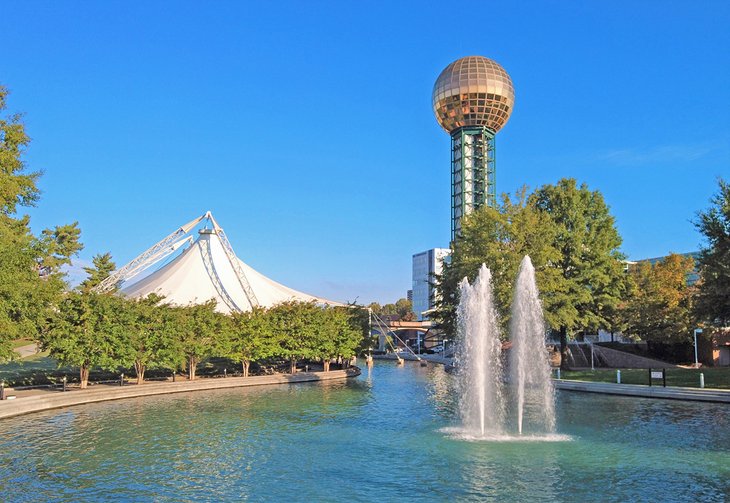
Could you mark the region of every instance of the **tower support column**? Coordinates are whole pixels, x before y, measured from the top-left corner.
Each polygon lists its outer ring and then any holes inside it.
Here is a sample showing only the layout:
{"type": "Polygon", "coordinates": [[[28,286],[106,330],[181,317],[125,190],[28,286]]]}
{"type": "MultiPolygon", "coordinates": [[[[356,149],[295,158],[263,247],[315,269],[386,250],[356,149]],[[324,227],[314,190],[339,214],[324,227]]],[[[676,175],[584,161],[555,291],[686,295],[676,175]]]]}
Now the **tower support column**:
{"type": "Polygon", "coordinates": [[[451,136],[451,241],[455,240],[461,233],[461,218],[484,205],[496,208],[495,133],[485,126],[465,126],[452,131],[451,136]]]}

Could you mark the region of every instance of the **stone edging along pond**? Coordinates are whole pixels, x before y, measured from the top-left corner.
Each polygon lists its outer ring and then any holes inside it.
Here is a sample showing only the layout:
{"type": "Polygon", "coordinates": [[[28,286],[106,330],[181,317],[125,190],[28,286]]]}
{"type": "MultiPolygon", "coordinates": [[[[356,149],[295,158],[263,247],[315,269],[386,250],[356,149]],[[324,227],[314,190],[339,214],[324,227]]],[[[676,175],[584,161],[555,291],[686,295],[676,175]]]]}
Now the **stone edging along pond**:
{"type": "Polygon", "coordinates": [[[64,392],[56,391],[0,401],[0,419],[53,409],[98,402],[175,393],[243,387],[338,380],[358,376],[361,370],[355,366],[345,370],[334,370],[327,372],[303,372],[295,374],[280,374],[261,376],[200,379],[193,381],[184,381],[121,386],[107,385],[99,385],[83,390],[76,390],[64,392]]]}
{"type": "Polygon", "coordinates": [[[719,389],[653,386],[630,384],[622,384],[553,379],[553,383],[557,389],[583,392],[650,398],[657,398],[678,400],[723,403],[730,403],[730,391],[719,389]]]}

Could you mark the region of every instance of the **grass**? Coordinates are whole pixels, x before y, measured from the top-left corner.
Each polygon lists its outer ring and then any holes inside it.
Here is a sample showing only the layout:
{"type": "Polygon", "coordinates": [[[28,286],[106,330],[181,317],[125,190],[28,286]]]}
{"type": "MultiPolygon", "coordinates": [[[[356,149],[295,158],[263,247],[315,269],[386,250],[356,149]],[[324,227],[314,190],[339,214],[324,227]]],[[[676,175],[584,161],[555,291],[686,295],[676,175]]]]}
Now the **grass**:
{"type": "Polygon", "coordinates": [[[12,348],[15,349],[19,347],[26,346],[34,343],[35,341],[27,339],[17,339],[13,341],[12,342],[12,348]]]}
{"type": "Polygon", "coordinates": [[[10,386],[16,385],[29,384],[34,381],[39,376],[49,376],[57,372],[57,360],[41,354],[36,354],[26,358],[0,364],[0,380],[4,380],[10,386]]]}
{"type": "MultiPolygon", "coordinates": [[[[730,389],[730,368],[713,368],[693,369],[671,368],[666,371],[667,386],[693,387],[700,388],[700,373],[704,374],[705,388],[730,389]]],[[[567,380],[576,380],[612,383],[616,383],[616,370],[610,369],[595,369],[597,370],[561,371],[561,378],[567,380]]],[[[649,369],[621,369],[621,384],[636,384],[647,385],[649,380],[649,369]]],[[[661,379],[654,379],[651,384],[661,386],[661,379]]]]}

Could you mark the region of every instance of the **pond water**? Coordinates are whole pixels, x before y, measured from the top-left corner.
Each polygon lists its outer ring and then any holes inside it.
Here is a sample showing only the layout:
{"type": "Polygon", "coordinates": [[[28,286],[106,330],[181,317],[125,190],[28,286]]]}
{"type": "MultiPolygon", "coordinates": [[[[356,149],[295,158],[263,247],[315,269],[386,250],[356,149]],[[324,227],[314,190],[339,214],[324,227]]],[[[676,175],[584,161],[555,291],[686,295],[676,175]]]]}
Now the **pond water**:
{"type": "Polygon", "coordinates": [[[678,402],[564,392],[558,394],[557,431],[563,436],[553,441],[464,441],[449,433],[458,422],[453,392],[453,378],[440,367],[398,366],[378,361],[371,372],[345,382],[225,390],[92,404],[0,421],[0,500],[5,501],[369,501],[722,501],[730,497],[730,409],[727,405],[678,402]]]}

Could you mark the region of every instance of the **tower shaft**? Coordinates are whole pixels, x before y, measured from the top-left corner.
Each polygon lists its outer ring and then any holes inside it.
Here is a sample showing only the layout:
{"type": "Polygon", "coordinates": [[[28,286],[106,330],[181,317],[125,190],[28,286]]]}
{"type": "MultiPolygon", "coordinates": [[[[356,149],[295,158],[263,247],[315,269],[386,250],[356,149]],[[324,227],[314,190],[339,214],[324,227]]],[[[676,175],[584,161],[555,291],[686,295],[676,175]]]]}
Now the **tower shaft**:
{"type": "Polygon", "coordinates": [[[495,134],[485,126],[465,126],[452,131],[451,136],[451,241],[455,240],[461,233],[461,218],[484,205],[496,208],[496,176],[495,153],[495,134]]]}

